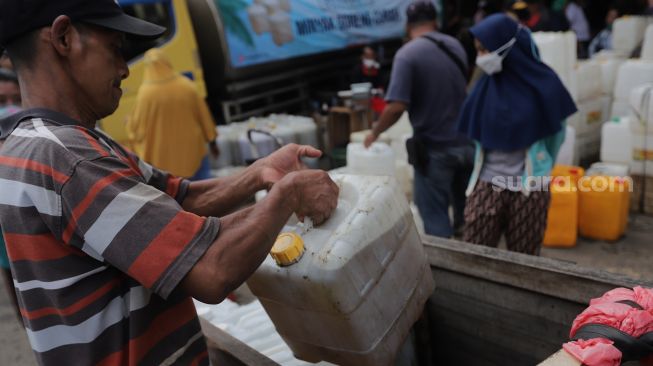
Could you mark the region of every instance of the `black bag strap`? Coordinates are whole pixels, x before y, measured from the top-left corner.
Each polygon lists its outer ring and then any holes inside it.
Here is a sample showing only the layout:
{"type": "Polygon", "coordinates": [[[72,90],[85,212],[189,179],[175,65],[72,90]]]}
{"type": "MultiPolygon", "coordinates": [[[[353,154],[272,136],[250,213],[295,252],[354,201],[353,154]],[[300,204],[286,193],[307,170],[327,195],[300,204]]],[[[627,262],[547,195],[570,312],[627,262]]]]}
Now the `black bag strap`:
{"type": "MultiPolygon", "coordinates": [[[[614,342],[614,346],[622,352],[622,361],[631,361],[638,360],[653,354],[653,332],[644,333],[640,337],[636,338],[626,333],[607,325],[591,323],[581,326],[575,333],[573,340],[583,339],[587,340],[595,338],[603,338],[608,339],[614,342]]],[[[639,310],[644,310],[644,308],[636,302],[628,300],[615,301],[615,303],[625,304],[639,310]]]]}
{"type": "Polygon", "coordinates": [[[443,41],[433,38],[428,35],[425,35],[421,37],[432,42],[438,46],[456,65],[459,69],[463,76],[466,81],[468,80],[467,66],[465,64],[459,57],[446,46],[443,41]]]}
{"type": "Polygon", "coordinates": [[[615,328],[601,324],[586,324],[578,329],[572,340],[577,340],[581,339],[586,340],[597,338],[603,338],[608,339],[614,342],[614,346],[622,352],[622,361],[635,361],[653,354],[653,346],[651,343],[651,333],[646,333],[638,338],[634,337],[615,328]]]}

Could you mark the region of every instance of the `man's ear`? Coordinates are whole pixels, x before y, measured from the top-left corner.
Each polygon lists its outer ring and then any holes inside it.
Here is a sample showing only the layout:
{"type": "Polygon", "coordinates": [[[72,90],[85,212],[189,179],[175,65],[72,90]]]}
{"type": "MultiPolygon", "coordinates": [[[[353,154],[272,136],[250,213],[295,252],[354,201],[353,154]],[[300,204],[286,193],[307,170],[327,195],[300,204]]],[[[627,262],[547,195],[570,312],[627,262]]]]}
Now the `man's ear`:
{"type": "Polygon", "coordinates": [[[49,41],[56,51],[61,55],[67,55],[71,50],[74,35],[76,32],[71,20],[67,15],[59,15],[53,22],[49,34],[49,41]]]}

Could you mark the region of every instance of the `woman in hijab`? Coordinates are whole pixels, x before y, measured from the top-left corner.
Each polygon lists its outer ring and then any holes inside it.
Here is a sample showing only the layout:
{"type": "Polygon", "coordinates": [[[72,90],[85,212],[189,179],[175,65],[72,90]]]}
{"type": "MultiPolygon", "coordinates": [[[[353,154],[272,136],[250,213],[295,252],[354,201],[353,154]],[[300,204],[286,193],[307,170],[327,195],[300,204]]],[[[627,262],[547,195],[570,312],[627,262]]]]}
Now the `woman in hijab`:
{"type": "Polygon", "coordinates": [[[504,14],[497,14],[489,17],[471,29],[479,53],[477,64],[486,74],[477,84],[464,103],[458,129],[476,142],[475,166],[468,189],[468,198],[465,210],[465,229],[463,237],[465,241],[495,247],[504,233],[508,250],[525,253],[539,255],[546,225],[550,197],[546,178],[550,173],[564,138],[564,121],[577,110],[571,97],[554,71],[540,61],[538,51],[531,37],[530,31],[504,14]]]}
{"type": "Polygon", "coordinates": [[[153,49],[145,53],[145,66],[144,81],[138,92],[135,108],[127,124],[127,132],[137,155],[145,161],[176,176],[198,180],[210,178],[210,167],[207,154],[207,142],[215,157],[219,153],[215,140],[217,136],[216,126],[206,104],[197,91],[193,82],[177,73],[165,55],[159,49],[153,49]]]}

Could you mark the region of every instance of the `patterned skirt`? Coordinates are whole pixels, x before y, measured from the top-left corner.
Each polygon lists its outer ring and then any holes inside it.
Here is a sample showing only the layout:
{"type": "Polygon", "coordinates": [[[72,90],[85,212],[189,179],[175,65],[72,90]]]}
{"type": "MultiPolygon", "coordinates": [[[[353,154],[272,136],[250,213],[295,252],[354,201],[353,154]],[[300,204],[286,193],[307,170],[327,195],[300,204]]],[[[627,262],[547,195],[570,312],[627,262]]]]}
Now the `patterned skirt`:
{"type": "Polygon", "coordinates": [[[465,227],[462,239],[467,242],[494,247],[498,246],[501,235],[505,236],[507,248],[511,251],[535,255],[539,255],[546,227],[548,209],[550,202],[550,191],[533,191],[527,196],[522,193],[499,189],[487,182],[479,181],[471,195],[468,197],[465,209],[465,227]]]}

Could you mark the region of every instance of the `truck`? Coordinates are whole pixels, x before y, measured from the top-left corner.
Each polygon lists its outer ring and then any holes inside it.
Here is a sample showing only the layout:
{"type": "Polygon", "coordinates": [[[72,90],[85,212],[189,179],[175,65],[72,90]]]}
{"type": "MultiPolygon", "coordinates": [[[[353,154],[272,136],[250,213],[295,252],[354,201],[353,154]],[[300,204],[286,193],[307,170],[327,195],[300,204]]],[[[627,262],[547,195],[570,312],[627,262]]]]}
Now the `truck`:
{"type": "Polygon", "coordinates": [[[176,70],[194,81],[200,94],[205,97],[219,124],[245,120],[250,117],[276,112],[305,113],[310,109],[309,99],[332,99],[336,91],[349,86],[350,70],[356,65],[361,45],[376,44],[386,65],[393,53],[401,44],[405,21],[405,9],[410,2],[399,0],[118,0],[127,14],[167,27],[167,31],[159,39],[147,41],[126,40],[124,54],[129,63],[130,75],[123,83],[123,97],[117,112],[100,122],[100,127],[120,143],[128,144],[125,124],[134,106],[138,90],[143,78],[144,66],[143,53],[153,47],[158,47],[167,54],[176,70]]]}
{"type": "MultiPolygon", "coordinates": [[[[455,365],[510,366],[537,365],[556,353],[569,338],[569,332],[573,321],[589,304],[589,300],[617,287],[652,286],[650,282],[635,280],[625,276],[579,266],[573,263],[434,237],[424,236],[422,240],[436,286],[423,311],[422,318],[414,325],[416,365],[455,365]]],[[[277,365],[276,363],[200,316],[200,322],[209,345],[209,354],[213,364],[228,365],[277,365]]]]}

